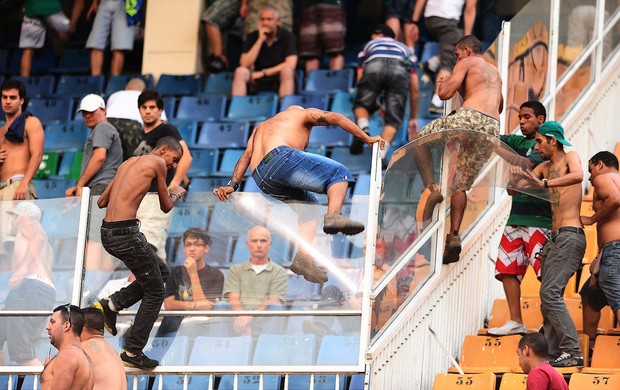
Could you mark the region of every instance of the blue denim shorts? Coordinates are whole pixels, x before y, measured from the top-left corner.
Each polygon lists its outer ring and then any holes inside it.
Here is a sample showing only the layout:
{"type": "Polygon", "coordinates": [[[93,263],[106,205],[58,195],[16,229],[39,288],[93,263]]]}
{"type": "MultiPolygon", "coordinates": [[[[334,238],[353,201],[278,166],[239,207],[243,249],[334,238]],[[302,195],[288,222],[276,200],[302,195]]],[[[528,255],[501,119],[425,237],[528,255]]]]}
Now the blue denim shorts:
{"type": "Polygon", "coordinates": [[[125,1],[117,0],[102,0],[97,11],[91,32],[86,43],[86,49],[97,49],[101,50],[105,49],[110,35],[111,50],[132,50],[134,41],[134,25],[128,25],[127,16],[125,9],[125,1]]]}
{"type": "Polygon", "coordinates": [[[614,313],[620,309],[620,241],[614,241],[607,244],[602,248],[602,252],[599,273],[598,283],[600,288],[604,293],[608,303],[614,313]]]}
{"type": "Polygon", "coordinates": [[[326,194],[329,187],[337,182],[355,182],[354,178],[348,169],[343,165],[326,157],[301,151],[290,147],[282,146],[273,149],[266,155],[252,173],[254,179],[261,191],[283,201],[298,201],[318,204],[318,200],[311,192],[326,194]]]}

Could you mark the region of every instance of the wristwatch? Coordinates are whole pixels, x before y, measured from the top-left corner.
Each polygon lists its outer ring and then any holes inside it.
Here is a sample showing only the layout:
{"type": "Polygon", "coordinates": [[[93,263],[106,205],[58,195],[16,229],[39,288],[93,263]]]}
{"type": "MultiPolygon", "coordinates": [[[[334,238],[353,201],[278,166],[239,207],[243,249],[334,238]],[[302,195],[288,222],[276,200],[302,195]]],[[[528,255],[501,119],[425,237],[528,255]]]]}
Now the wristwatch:
{"type": "Polygon", "coordinates": [[[232,187],[235,192],[239,187],[239,183],[237,183],[231,180],[229,180],[229,183],[228,181],[227,186],[232,187]]]}
{"type": "Polygon", "coordinates": [[[542,180],[544,188],[548,188],[548,179],[544,178],[542,180]]]}

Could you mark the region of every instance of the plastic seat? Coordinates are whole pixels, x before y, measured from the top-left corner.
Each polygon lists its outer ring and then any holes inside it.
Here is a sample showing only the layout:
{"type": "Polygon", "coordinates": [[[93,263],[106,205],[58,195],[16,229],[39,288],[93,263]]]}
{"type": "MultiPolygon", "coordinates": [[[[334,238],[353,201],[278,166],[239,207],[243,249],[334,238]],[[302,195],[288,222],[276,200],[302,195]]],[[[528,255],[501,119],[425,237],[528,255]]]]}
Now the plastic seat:
{"type": "Polygon", "coordinates": [[[204,177],[213,175],[217,167],[219,151],[216,149],[201,149],[191,148],[190,150],[193,160],[191,165],[188,171],[188,176],[192,177],[196,176],[200,176],[204,177]]]}
{"type": "Polygon", "coordinates": [[[43,122],[60,121],[62,122],[69,121],[71,117],[72,105],[71,99],[65,98],[36,98],[34,99],[30,99],[27,106],[27,110],[31,112],[43,122]]]}
{"type": "Polygon", "coordinates": [[[589,390],[612,389],[620,389],[620,373],[614,373],[593,374],[583,373],[573,373],[570,377],[569,390],[589,390]]]}
{"type": "Polygon", "coordinates": [[[89,133],[89,129],[83,123],[66,125],[62,123],[49,123],[44,125],[45,133],[45,140],[44,149],[47,151],[62,151],[60,152],[83,150],[89,133]]]}
{"type": "Polygon", "coordinates": [[[370,189],[370,174],[360,174],[356,179],[355,187],[354,187],[353,191],[353,195],[369,195],[370,189]]]}
{"type": "MultiPolygon", "coordinates": [[[[231,177],[233,173],[235,167],[241,156],[243,155],[244,151],[243,149],[225,149],[219,168],[213,175],[216,176],[231,177]]],[[[249,175],[249,165],[244,175],[245,176],[249,175]]]]}
{"type": "Polygon", "coordinates": [[[77,48],[67,47],[60,58],[57,66],[50,69],[50,72],[58,74],[66,74],[70,73],[72,74],[81,73],[85,74],[90,72],[90,52],[82,47],[77,48]]]}
{"type": "Polygon", "coordinates": [[[503,373],[500,385],[499,390],[526,390],[527,385],[526,381],[528,375],[520,373],[503,373]]]}
{"type": "Polygon", "coordinates": [[[336,112],[346,116],[350,119],[354,120],[353,106],[353,102],[355,97],[355,93],[343,92],[337,92],[334,96],[331,104],[330,111],[336,112]]]}
{"type": "Polygon", "coordinates": [[[532,267],[528,267],[525,275],[521,283],[521,298],[538,298],[540,290],[540,282],[537,277],[532,267]]]}
{"type": "Polygon", "coordinates": [[[322,339],[317,358],[317,366],[328,365],[354,365],[358,363],[359,355],[359,337],[355,336],[348,336],[326,335],[322,339]]]}
{"type": "MultiPolygon", "coordinates": [[[[520,370],[517,356],[515,352],[517,348],[521,335],[516,335],[499,337],[481,336],[472,336],[470,335],[465,337],[462,347],[460,356],[459,363],[465,373],[497,373],[510,372],[514,370],[518,372],[520,370]]],[[[451,367],[448,372],[456,372],[455,368],[451,367]]]]}
{"type": "Polygon", "coordinates": [[[164,108],[169,119],[170,118],[175,118],[175,114],[177,105],[177,100],[175,96],[164,96],[163,98],[164,104],[164,108]]]}
{"type": "Polygon", "coordinates": [[[604,335],[598,335],[594,344],[593,352],[590,367],[586,367],[581,371],[584,373],[611,373],[620,374],[620,336],[604,335]]]}
{"type": "Polygon", "coordinates": [[[249,124],[246,122],[225,123],[221,122],[205,122],[202,126],[196,147],[223,148],[243,148],[247,146],[247,141],[249,137],[249,124]]]}
{"type": "Polygon", "coordinates": [[[261,121],[276,114],[278,102],[278,96],[272,92],[253,96],[232,96],[227,115],[224,119],[227,121],[261,121]]]}
{"type": "Polygon", "coordinates": [[[568,309],[568,310],[578,332],[583,331],[583,315],[581,299],[579,298],[569,298],[565,297],[564,300],[568,309]]]}
{"type": "Polygon", "coordinates": [[[341,163],[347,167],[353,174],[369,173],[370,172],[372,157],[372,152],[370,148],[364,148],[363,153],[359,155],[354,155],[350,154],[348,147],[337,147],[332,150],[331,158],[341,163]]]}
{"type": "Polygon", "coordinates": [[[49,178],[41,180],[35,179],[32,181],[35,187],[38,199],[46,199],[61,198],[65,197],[65,191],[76,184],[76,180],[72,179],[56,178],[49,178]]]}
{"type": "Polygon", "coordinates": [[[224,116],[226,104],[226,95],[213,95],[211,96],[185,96],[181,97],[176,114],[175,119],[182,120],[211,121],[216,121],[224,116]]]}
{"type": "Polygon", "coordinates": [[[80,177],[83,154],[83,151],[78,151],[76,152],[64,152],[60,164],[58,171],[58,175],[67,178],[71,178],[77,181],[80,177]]]}
{"type": "Polygon", "coordinates": [[[195,143],[197,138],[198,130],[198,125],[197,121],[191,120],[173,120],[169,122],[169,123],[176,127],[180,134],[182,139],[187,143],[185,144],[191,145],[195,143]]]}
{"type": "Polygon", "coordinates": [[[80,210],[76,207],[72,207],[67,209],[53,208],[46,208],[42,214],[41,223],[49,239],[65,239],[76,238],[78,234],[78,225],[80,210]]]}
{"type": "Polygon", "coordinates": [[[424,46],[420,60],[420,62],[424,62],[429,60],[432,57],[438,54],[439,54],[440,50],[439,43],[434,41],[425,41],[424,46]]]}
{"type": "MultiPolygon", "coordinates": [[[[189,350],[189,340],[187,336],[177,336],[175,337],[155,337],[147,345],[145,352],[146,355],[159,361],[161,366],[180,366],[187,365],[188,354],[189,350]]],[[[179,381],[179,376],[175,375],[156,376],[153,388],[155,389],[159,388],[159,382],[163,380],[163,388],[168,390],[183,390],[183,380],[179,381]]]]}
{"type": "Polygon", "coordinates": [[[183,75],[161,74],[156,89],[162,95],[186,96],[187,95],[198,95],[202,89],[203,79],[203,75],[201,74],[183,75]]]}
{"type": "MultiPolygon", "coordinates": [[[[522,298],[520,302],[522,318],[526,327],[530,331],[537,331],[543,324],[543,320],[540,308],[540,299],[536,298],[522,298]]],[[[506,299],[496,299],[494,301],[489,319],[488,328],[492,328],[499,327],[505,324],[510,318],[508,306],[506,299]]],[[[483,335],[487,334],[487,329],[481,329],[478,333],[479,335],[483,335]]]]}
{"type": "Polygon", "coordinates": [[[173,214],[171,224],[168,233],[169,237],[177,237],[182,236],[187,229],[191,227],[198,227],[204,229],[206,228],[208,215],[208,210],[207,206],[200,205],[184,206],[180,205],[172,209],[173,214]]]}
{"type": "Polygon", "coordinates": [[[190,187],[191,192],[210,192],[214,189],[227,184],[228,180],[227,178],[218,178],[210,177],[212,178],[202,177],[191,178],[190,187]]]}
{"type": "Polygon", "coordinates": [[[260,193],[262,192],[251,175],[246,178],[244,187],[243,188],[243,192],[249,192],[260,193]]]}
{"type": "Polygon", "coordinates": [[[131,79],[135,78],[139,78],[143,80],[147,89],[152,89],[154,84],[154,79],[152,74],[126,74],[124,75],[109,75],[107,83],[105,89],[105,95],[109,96],[113,93],[118,91],[125,90],[126,85],[131,79]]]}
{"type": "Polygon", "coordinates": [[[204,91],[205,95],[231,95],[232,82],[234,77],[234,72],[219,72],[221,73],[210,74],[207,79],[204,91]]]}
{"type": "Polygon", "coordinates": [[[353,139],[353,135],[336,126],[316,126],[312,128],[308,144],[310,147],[323,145],[327,147],[346,146],[350,145],[353,139]]]}
{"type": "Polygon", "coordinates": [[[280,106],[280,111],[286,110],[289,106],[293,105],[297,105],[301,106],[305,108],[314,108],[322,110],[327,110],[329,101],[329,95],[325,94],[317,93],[318,94],[306,95],[287,95],[283,97],[280,106]]]}
{"type": "MultiPolygon", "coordinates": [[[[249,365],[252,351],[252,336],[228,337],[213,337],[199,336],[195,340],[189,359],[189,365],[214,366],[245,366],[249,365]]],[[[208,387],[212,377],[203,375],[192,375],[188,381],[188,389],[196,390],[200,390],[214,387],[208,387]]]]}
{"type": "Polygon", "coordinates": [[[29,97],[47,97],[52,96],[53,90],[54,90],[55,78],[53,75],[46,75],[42,76],[32,76],[28,77],[16,76],[12,78],[22,82],[25,86],[29,97]]]}
{"type": "Polygon", "coordinates": [[[338,91],[347,91],[353,87],[354,70],[349,68],[338,70],[331,70],[317,69],[309,72],[304,90],[304,93],[315,93],[313,92],[324,93],[326,92],[331,93],[338,91]]]}
{"type": "Polygon", "coordinates": [[[57,175],[60,156],[58,152],[44,152],[42,158],[41,162],[37,171],[35,174],[34,179],[44,179],[48,177],[57,175]]]}
{"type": "Polygon", "coordinates": [[[432,390],[446,390],[465,389],[488,390],[495,390],[496,378],[493,373],[467,374],[468,375],[448,374],[440,373],[435,376],[435,379],[432,390]]]}
{"type": "Polygon", "coordinates": [[[88,94],[95,94],[100,95],[103,93],[104,79],[104,75],[94,76],[70,75],[61,75],[58,82],[58,85],[55,92],[57,96],[69,97],[81,99],[88,94]]]}
{"type": "Polygon", "coordinates": [[[319,284],[309,282],[304,279],[303,276],[293,274],[289,274],[288,277],[287,300],[309,300],[314,299],[320,295],[319,288],[319,284]]]}

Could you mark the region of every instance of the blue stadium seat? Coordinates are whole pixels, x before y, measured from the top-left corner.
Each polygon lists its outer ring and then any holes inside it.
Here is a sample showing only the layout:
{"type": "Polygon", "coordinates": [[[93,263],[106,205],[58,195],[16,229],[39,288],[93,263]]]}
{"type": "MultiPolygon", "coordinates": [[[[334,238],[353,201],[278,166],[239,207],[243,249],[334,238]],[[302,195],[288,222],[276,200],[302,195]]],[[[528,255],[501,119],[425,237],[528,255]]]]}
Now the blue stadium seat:
{"type": "Polygon", "coordinates": [[[204,95],[221,95],[219,94],[227,95],[231,95],[231,90],[234,73],[232,72],[222,72],[218,73],[210,74],[207,79],[204,91],[204,95]]]}
{"type": "Polygon", "coordinates": [[[173,95],[178,96],[193,95],[197,95],[202,91],[203,78],[203,74],[182,75],[162,74],[159,79],[156,90],[162,95],[173,95]]]}
{"type": "Polygon", "coordinates": [[[226,95],[213,95],[211,96],[185,96],[181,97],[176,113],[175,118],[179,120],[185,120],[208,121],[212,122],[218,120],[224,116],[226,105],[226,95]]]}
{"type": "Polygon", "coordinates": [[[249,136],[249,124],[246,122],[234,122],[230,123],[216,122],[205,122],[202,126],[196,147],[219,148],[239,148],[246,147],[249,136]]]}
{"type": "Polygon", "coordinates": [[[68,152],[64,152],[58,170],[58,176],[69,178],[73,178],[74,180],[78,180],[81,169],[82,160],[83,156],[83,151],[72,152],[70,151],[68,152]]]}
{"type": "Polygon", "coordinates": [[[175,117],[175,115],[177,104],[177,100],[175,96],[164,96],[163,99],[164,105],[164,109],[166,113],[168,119],[171,119],[175,117]]]}
{"type": "Polygon", "coordinates": [[[262,192],[251,175],[250,175],[246,177],[245,184],[243,188],[243,192],[262,192]]]}
{"type": "Polygon", "coordinates": [[[330,111],[336,112],[346,116],[350,119],[354,120],[353,107],[353,102],[355,97],[355,93],[343,92],[337,92],[334,96],[331,105],[330,111]]]}
{"type": "Polygon", "coordinates": [[[139,78],[143,80],[147,89],[152,89],[154,84],[154,79],[152,74],[127,74],[123,75],[110,75],[107,82],[105,89],[105,95],[109,96],[113,93],[119,91],[124,90],[128,81],[134,78],[139,78]]]}
{"type": "MultiPolygon", "coordinates": [[[[36,50],[32,59],[31,68],[31,75],[38,74],[48,74],[55,64],[56,59],[54,51],[51,46],[44,46],[43,48],[36,50]]],[[[5,73],[12,74],[20,74],[20,66],[23,49],[16,49],[14,52],[5,73]]]]}
{"type": "Polygon", "coordinates": [[[191,148],[190,150],[193,160],[187,174],[191,177],[198,176],[206,177],[207,176],[212,176],[215,171],[217,167],[219,150],[215,149],[199,149],[191,148]]]}
{"type": "Polygon", "coordinates": [[[253,96],[233,96],[226,116],[224,119],[228,121],[261,121],[272,116],[277,112],[278,98],[277,94],[273,93],[267,93],[253,96]]]}
{"type": "Polygon", "coordinates": [[[317,154],[322,156],[326,156],[327,152],[327,148],[323,145],[316,145],[314,146],[308,146],[305,150],[306,152],[311,153],[317,154]]]}
{"type": "Polygon", "coordinates": [[[77,237],[78,232],[79,208],[74,207],[66,209],[54,208],[49,207],[45,209],[42,215],[41,223],[49,239],[65,239],[77,237]]]}
{"type": "Polygon", "coordinates": [[[48,123],[44,125],[45,133],[45,140],[44,149],[47,151],[72,151],[83,150],[85,144],[89,134],[89,129],[83,123],[66,125],[62,123],[48,123]]]}
{"type": "Polygon", "coordinates": [[[25,86],[27,91],[27,95],[29,98],[38,97],[51,97],[54,89],[55,79],[54,75],[45,75],[43,76],[36,76],[24,77],[18,76],[12,77],[22,82],[25,86]]]}
{"type": "Polygon", "coordinates": [[[74,283],[74,270],[69,270],[67,271],[53,271],[52,276],[54,284],[56,291],[56,302],[59,304],[65,304],[71,301],[71,295],[74,283]]]}
{"type": "Polygon", "coordinates": [[[229,178],[218,178],[210,177],[212,178],[202,177],[198,177],[194,178],[191,178],[190,187],[190,192],[210,192],[214,189],[227,184],[229,178]]]}
{"type": "MultiPolygon", "coordinates": [[[[291,242],[285,237],[272,231],[272,244],[270,252],[270,258],[276,263],[281,265],[291,263],[291,242]]],[[[232,257],[232,263],[244,262],[249,259],[249,251],[246,244],[247,236],[244,234],[237,239],[232,257]]]]}
{"type": "Polygon", "coordinates": [[[347,147],[337,147],[332,150],[331,158],[345,165],[353,174],[364,173],[368,173],[370,172],[372,157],[372,152],[370,148],[364,148],[362,154],[358,155],[351,155],[347,147]]]}
{"type": "Polygon", "coordinates": [[[258,217],[259,219],[249,214],[239,214],[240,210],[231,208],[230,205],[223,203],[216,203],[212,211],[208,229],[209,234],[215,235],[220,234],[233,236],[237,237],[241,235],[251,227],[255,225],[263,223],[262,217],[258,217]]]}
{"type": "MultiPolygon", "coordinates": [[[[325,365],[329,366],[340,365],[357,365],[359,356],[359,337],[353,336],[345,336],[327,335],[323,337],[317,358],[317,366],[325,365]]],[[[330,390],[335,388],[336,375],[317,375],[315,378],[315,389],[320,390],[330,390]]],[[[346,382],[346,376],[341,375],[339,379],[339,389],[343,390],[346,382]]]]}
{"type": "Polygon", "coordinates": [[[94,76],[72,75],[61,75],[55,92],[58,96],[75,98],[80,99],[89,94],[94,94],[101,95],[103,91],[104,81],[104,75],[94,76]]]}
{"type": "Polygon", "coordinates": [[[333,93],[339,91],[349,91],[349,89],[353,87],[354,70],[349,68],[338,70],[331,70],[317,69],[309,72],[304,90],[304,93],[333,93]]]}
{"type": "Polygon", "coordinates": [[[168,233],[169,236],[174,237],[180,237],[189,227],[199,227],[205,229],[207,224],[208,212],[207,206],[200,205],[184,206],[179,205],[172,210],[173,214],[171,224],[168,233]]]}
{"type": "MultiPolygon", "coordinates": [[[[216,172],[213,173],[214,176],[222,176],[227,177],[231,177],[236,164],[241,156],[245,151],[242,149],[225,149],[219,168],[216,172]]],[[[245,176],[249,175],[249,166],[245,173],[245,176]]]]}
{"type": "Polygon", "coordinates": [[[355,186],[353,191],[353,195],[369,195],[370,181],[370,175],[368,174],[360,174],[356,179],[356,181],[355,186]]]}
{"type": "Polygon", "coordinates": [[[420,62],[424,62],[429,60],[432,57],[440,53],[440,47],[438,42],[432,41],[425,41],[424,46],[420,60],[420,62]]]}
{"type": "Polygon", "coordinates": [[[35,98],[28,101],[27,110],[31,112],[43,122],[60,121],[69,121],[71,117],[72,106],[73,104],[72,100],[68,98],[35,98]]]}
{"type": "Polygon", "coordinates": [[[198,125],[197,121],[191,120],[171,120],[169,123],[175,127],[176,127],[180,134],[182,138],[188,146],[193,145],[196,141],[197,136],[198,132],[198,125]]]}
{"type": "Polygon", "coordinates": [[[364,374],[359,374],[355,375],[352,375],[348,389],[351,390],[364,390],[364,386],[365,376],[364,374]]]}
{"type": "Polygon", "coordinates": [[[78,74],[80,73],[85,74],[90,72],[90,52],[82,47],[70,47],[65,49],[64,53],[60,59],[57,66],[50,69],[50,72],[60,74],[78,74]]]}
{"type": "Polygon", "coordinates": [[[287,95],[283,97],[280,106],[280,112],[286,109],[292,105],[297,105],[301,106],[305,108],[316,108],[322,110],[327,110],[329,101],[329,95],[326,93],[316,93],[318,94],[306,95],[287,95]]]}
{"type": "Polygon", "coordinates": [[[315,299],[321,294],[319,293],[320,285],[319,284],[306,281],[302,276],[293,274],[289,274],[288,279],[287,300],[310,300],[315,299]]]}
{"type": "MultiPolygon", "coordinates": [[[[195,340],[189,359],[189,365],[214,366],[247,366],[250,362],[252,350],[252,336],[228,337],[211,337],[199,336],[195,340]]],[[[210,376],[198,376],[194,375],[188,382],[188,390],[200,390],[208,388],[210,376]]]]}
{"type": "Polygon", "coordinates": [[[313,147],[322,145],[327,147],[336,146],[346,146],[350,145],[353,139],[353,135],[336,126],[314,126],[310,135],[309,141],[308,145],[313,147]]]}
{"type": "MultiPolygon", "coordinates": [[[[177,335],[176,337],[154,337],[147,346],[146,355],[154,359],[159,361],[161,365],[180,366],[187,365],[188,354],[189,350],[189,340],[187,336],[181,336],[177,335]]],[[[183,378],[175,375],[165,375],[163,376],[156,376],[153,388],[155,389],[159,388],[159,381],[163,379],[163,388],[169,390],[183,390],[183,378]]]]}
{"type": "Polygon", "coordinates": [[[72,179],[56,178],[48,178],[46,179],[36,179],[32,180],[35,187],[38,199],[46,199],[61,198],[65,197],[65,191],[76,184],[76,180],[72,179]]]}

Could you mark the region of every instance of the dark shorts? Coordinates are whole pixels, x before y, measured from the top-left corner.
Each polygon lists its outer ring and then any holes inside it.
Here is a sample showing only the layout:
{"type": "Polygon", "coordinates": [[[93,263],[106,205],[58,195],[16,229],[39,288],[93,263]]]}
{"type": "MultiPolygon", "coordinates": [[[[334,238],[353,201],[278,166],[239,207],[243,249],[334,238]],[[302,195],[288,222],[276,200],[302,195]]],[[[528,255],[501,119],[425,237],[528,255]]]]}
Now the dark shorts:
{"type": "Polygon", "coordinates": [[[600,263],[598,282],[600,289],[604,294],[610,307],[614,313],[620,309],[620,241],[614,241],[605,245],[601,250],[602,251],[600,263]]]}
{"type": "Polygon", "coordinates": [[[425,18],[425,27],[435,36],[439,42],[440,48],[440,68],[451,71],[456,63],[455,48],[456,44],[464,35],[462,30],[458,26],[459,20],[446,19],[438,17],[425,18]]]}
{"type": "Polygon", "coordinates": [[[410,75],[406,67],[401,60],[392,58],[375,58],[365,64],[362,77],[358,83],[357,90],[354,101],[354,108],[359,107],[363,107],[371,114],[378,109],[376,102],[379,95],[383,93],[384,98],[385,112],[384,118],[385,124],[395,127],[397,130],[402,125],[405,112],[405,106],[409,92],[409,81],[410,75]]]}
{"type": "Polygon", "coordinates": [[[405,23],[412,23],[412,18],[414,7],[415,1],[411,0],[391,0],[390,4],[385,5],[385,19],[397,18],[405,23]]]}
{"type": "Polygon", "coordinates": [[[299,31],[298,44],[299,57],[309,57],[313,58],[320,57],[324,52],[328,54],[344,52],[345,45],[346,21],[344,8],[342,5],[326,4],[317,4],[304,9],[299,31]]]}
{"type": "Polygon", "coordinates": [[[600,311],[609,304],[605,295],[601,289],[591,289],[590,284],[591,276],[585,282],[579,292],[582,298],[582,301],[586,302],[596,311],[600,311]]]}

